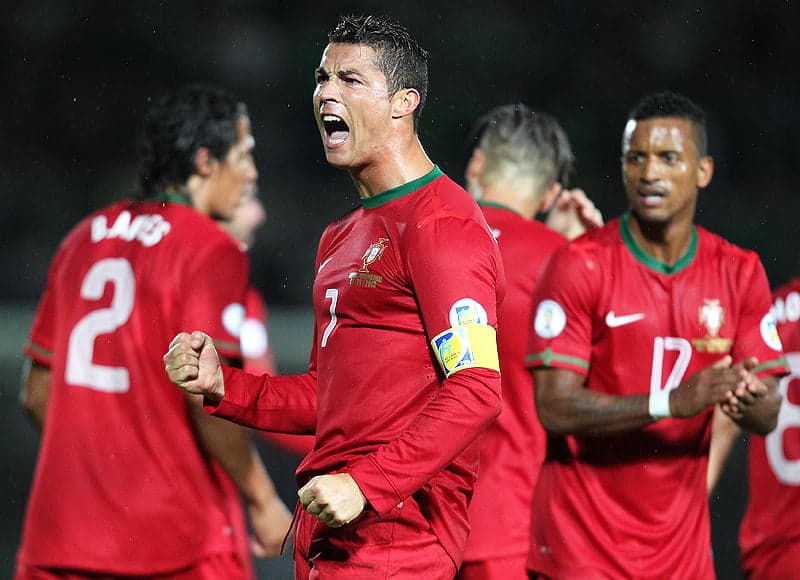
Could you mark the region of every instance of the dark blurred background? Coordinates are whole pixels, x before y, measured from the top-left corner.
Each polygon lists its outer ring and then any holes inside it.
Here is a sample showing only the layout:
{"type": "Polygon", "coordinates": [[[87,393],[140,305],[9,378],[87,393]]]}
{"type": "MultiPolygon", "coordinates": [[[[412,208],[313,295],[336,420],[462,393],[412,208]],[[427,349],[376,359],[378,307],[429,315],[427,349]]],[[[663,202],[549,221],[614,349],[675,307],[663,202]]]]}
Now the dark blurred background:
{"type": "MultiPolygon", "coordinates": [[[[310,288],[317,240],[325,224],[354,206],[358,199],[347,176],[326,166],[312,116],[313,72],[337,15],[348,12],[386,13],[406,24],[430,52],[430,90],[419,133],[430,157],[459,182],[469,153],[468,135],[472,121],[494,105],[518,101],[558,116],[570,136],[578,161],[573,184],[584,188],[609,218],[625,209],[619,176],[620,137],[628,110],[645,93],[668,88],[687,94],[706,109],[716,170],[711,186],[701,195],[698,222],[743,246],[759,251],[773,285],[800,273],[800,259],[791,238],[800,202],[795,193],[800,155],[800,119],[796,113],[800,84],[800,23],[796,1],[713,2],[675,1],[669,3],[548,1],[532,3],[437,3],[428,1],[324,3],[301,1],[117,2],[44,0],[7,6],[0,27],[2,37],[0,133],[5,153],[0,158],[0,179],[4,210],[0,216],[0,316],[5,331],[0,339],[0,425],[5,465],[0,485],[0,577],[10,576],[25,499],[35,459],[37,437],[22,419],[16,401],[21,363],[20,351],[51,258],[61,238],[76,221],[91,210],[137,191],[134,138],[148,101],[167,90],[192,81],[225,85],[249,104],[262,192],[270,217],[251,252],[253,277],[272,307],[273,339],[284,372],[300,371],[308,353],[310,288]]],[[[721,578],[737,578],[735,534],[746,494],[743,449],[741,442],[712,505],[715,549],[721,578]]],[[[294,458],[264,447],[283,495],[292,503],[294,458]]],[[[288,574],[286,566],[260,572],[276,579],[288,574]]]]}

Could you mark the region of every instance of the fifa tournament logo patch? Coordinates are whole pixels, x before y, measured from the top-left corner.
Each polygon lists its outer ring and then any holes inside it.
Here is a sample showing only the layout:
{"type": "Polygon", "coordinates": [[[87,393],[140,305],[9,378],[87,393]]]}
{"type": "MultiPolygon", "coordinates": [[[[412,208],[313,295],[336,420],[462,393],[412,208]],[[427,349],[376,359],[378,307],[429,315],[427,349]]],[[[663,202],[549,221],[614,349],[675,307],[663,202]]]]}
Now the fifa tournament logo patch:
{"type": "Polygon", "coordinates": [[[466,328],[452,328],[437,336],[434,340],[434,346],[440,363],[446,376],[460,369],[474,366],[474,358],[466,328]]]}
{"type": "Polygon", "coordinates": [[[379,237],[377,241],[371,244],[367,249],[361,259],[362,263],[358,271],[349,275],[349,283],[352,285],[374,288],[383,280],[381,276],[370,273],[369,266],[380,260],[389,242],[389,238],[379,237]]]}
{"type": "Polygon", "coordinates": [[[537,307],[534,323],[534,331],[541,337],[547,339],[551,339],[556,337],[562,333],[566,325],[566,316],[565,312],[559,303],[551,299],[546,299],[541,301],[537,307]]]}
{"type": "Polygon", "coordinates": [[[760,332],[763,339],[768,346],[775,351],[780,352],[783,350],[782,345],[777,328],[777,320],[772,309],[761,319],[760,326],[760,332]]]}
{"type": "Polygon", "coordinates": [[[728,338],[719,337],[719,332],[725,321],[725,310],[720,304],[720,299],[708,299],[706,298],[703,305],[699,307],[698,312],[699,324],[704,325],[707,331],[706,337],[700,338],[692,339],[692,343],[697,351],[700,353],[706,352],[711,353],[726,353],[730,351],[732,344],[732,339],[728,338]]]}
{"type": "Polygon", "coordinates": [[[450,325],[453,327],[469,324],[488,324],[488,316],[484,307],[478,302],[471,298],[463,298],[458,300],[451,306],[448,316],[450,325]]]}

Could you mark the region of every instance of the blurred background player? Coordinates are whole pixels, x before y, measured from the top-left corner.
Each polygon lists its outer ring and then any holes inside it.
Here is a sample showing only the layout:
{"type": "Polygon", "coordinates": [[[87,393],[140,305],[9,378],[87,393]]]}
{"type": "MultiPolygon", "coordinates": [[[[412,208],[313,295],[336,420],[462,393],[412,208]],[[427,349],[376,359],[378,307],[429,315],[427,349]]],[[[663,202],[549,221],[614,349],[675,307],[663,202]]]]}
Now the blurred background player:
{"type": "MultiPolygon", "coordinates": [[[[277,374],[278,369],[273,352],[268,323],[268,310],[261,292],[251,284],[248,288],[240,339],[244,370],[256,374],[277,374]]],[[[220,222],[229,233],[241,242],[245,251],[253,244],[257,230],[266,222],[267,213],[254,185],[245,191],[231,218],[220,222]]],[[[259,431],[259,435],[269,442],[291,453],[297,457],[302,458],[313,448],[314,437],[310,435],[297,435],[259,431]]]]}
{"type": "Polygon", "coordinates": [[[800,283],[800,278],[795,278],[774,292],[774,312],[777,318],[779,332],[792,373],[780,380],[779,389],[783,399],[776,429],[765,437],[753,434],[749,434],[749,500],[741,526],[739,539],[742,567],[747,578],[753,580],[787,580],[800,577],[800,379],[800,283]]]}
{"type": "Polygon", "coordinates": [[[693,223],[699,190],[709,185],[714,163],[707,153],[705,113],[682,95],[666,92],[646,96],[633,108],[623,132],[621,169],[630,211],[556,251],[534,292],[535,319],[527,359],[534,372],[537,411],[548,436],[548,448],[535,493],[529,566],[532,575],[553,578],[714,578],[706,480],[711,419],[717,405],[745,430],[765,434],[775,427],[780,403],[776,379],[788,371],[770,310],[771,300],[766,276],[758,254],[737,247],[693,223]]]}
{"type": "Polygon", "coordinates": [[[545,436],[534,409],[533,380],[523,361],[529,333],[532,293],[537,279],[553,251],[568,241],[566,237],[534,219],[537,214],[544,214],[571,237],[602,224],[600,213],[582,191],[566,189],[574,157],[566,134],[553,116],[533,111],[522,103],[496,107],[479,119],[473,131],[476,141],[466,172],[467,189],[477,200],[498,243],[506,274],[506,294],[498,312],[498,341],[503,393],[503,411],[482,435],[479,474],[469,511],[471,528],[464,561],[458,575],[461,580],[527,580],[526,562],[530,541],[530,511],[536,479],[545,451],[545,436]]]}
{"type": "Polygon", "coordinates": [[[248,578],[252,576],[246,526],[237,487],[246,501],[254,536],[251,547],[259,557],[277,553],[291,516],[279,498],[245,429],[205,415],[200,397],[178,392],[163,375],[162,344],[187,325],[199,326],[218,336],[220,353],[231,365],[240,359],[239,334],[248,276],[247,256],[214,219],[230,219],[243,191],[254,188],[257,173],[252,154],[254,144],[246,107],[223,89],[192,85],[159,98],[149,109],[141,139],[142,200],[117,202],[85,218],[64,239],[53,261],[25,351],[30,360],[23,381],[22,404],[43,436],[26,513],[15,578],[153,577],[164,578],[248,578]],[[179,283],[186,275],[193,280],[189,291],[179,283]]]}

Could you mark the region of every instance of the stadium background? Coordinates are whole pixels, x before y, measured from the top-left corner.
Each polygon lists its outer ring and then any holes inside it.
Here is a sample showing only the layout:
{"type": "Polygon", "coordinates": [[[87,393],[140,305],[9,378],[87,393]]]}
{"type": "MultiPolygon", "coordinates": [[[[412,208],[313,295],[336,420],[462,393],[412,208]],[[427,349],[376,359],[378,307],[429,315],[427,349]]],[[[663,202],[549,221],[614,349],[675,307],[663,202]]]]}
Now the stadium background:
{"type": "MultiPolygon", "coordinates": [[[[134,136],[149,98],[185,82],[210,82],[226,86],[248,103],[253,122],[261,190],[270,217],[252,251],[253,278],[272,306],[272,339],[283,372],[301,372],[308,355],[312,319],[308,310],[316,244],[324,225],[358,203],[348,177],[326,166],[312,116],[313,71],[337,15],[347,12],[387,13],[407,25],[430,52],[430,90],[419,133],[428,153],[442,169],[460,182],[469,150],[468,133],[472,120],[496,104],[520,101],[559,117],[571,138],[578,160],[574,184],[584,188],[608,217],[625,209],[619,174],[619,145],[626,112],[645,93],[666,88],[686,93],[707,109],[716,173],[710,188],[701,194],[698,222],[735,242],[760,252],[773,285],[800,273],[794,234],[800,203],[795,191],[798,174],[800,119],[796,113],[800,84],[800,39],[796,1],[672,2],[668,3],[551,1],[531,3],[437,3],[416,1],[328,3],[245,0],[209,2],[168,1],[124,3],[44,0],[8,6],[0,25],[2,35],[0,133],[5,152],[0,158],[0,248],[0,439],[3,449],[0,487],[0,577],[10,576],[38,440],[17,406],[22,347],[49,262],[63,234],[88,211],[135,191],[137,182],[134,136]]],[[[719,578],[737,578],[735,532],[747,494],[741,441],[711,506],[719,578]]],[[[293,503],[293,458],[264,446],[264,451],[286,502],[293,503]]],[[[287,558],[260,568],[261,575],[280,578],[289,572],[287,558]]]]}

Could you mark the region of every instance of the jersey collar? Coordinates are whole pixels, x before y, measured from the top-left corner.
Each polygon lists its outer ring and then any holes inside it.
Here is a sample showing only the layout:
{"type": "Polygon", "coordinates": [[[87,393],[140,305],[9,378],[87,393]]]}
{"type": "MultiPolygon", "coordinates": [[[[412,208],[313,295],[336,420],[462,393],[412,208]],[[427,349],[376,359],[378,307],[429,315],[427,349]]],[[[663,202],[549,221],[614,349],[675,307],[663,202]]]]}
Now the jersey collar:
{"type": "Polygon", "coordinates": [[[671,266],[652,257],[645,252],[638,244],[630,231],[629,223],[630,217],[630,211],[624,213],[620,220],[620,232],[625,245],[634,257],[645,266],[660,273],[669,275],[679,273],[692,262],[697,252],[698,236],[696,227],[692,225],[690,244],[686,252],[675,264],[671,266]]]}
{"type": "Polygon", "coordinates": [[[367,198],[362,198],[361,203],[365,209],[370,209],[378,207],[393,200],[413,192],[417,190],[443,175],[443,173],[436,164],[434,168],[427,174],[409,182],[367,198]]]}
{"type": "Polygon", "coordinates": [[[510,207],[502,203],[490,201],[486,201],[481,199],[477,199],[476,202],[479,206],[490,207],[502,209],[513,213],[521,217],[525,217],[523,215],[510,207]]]}
{"type": "Polygon", "coordinates": [[[161,192],[152,196],[150,199],[157,201],[177,203],[180,204],[191,206],[190,200],[186,197],[182,195],[176,193],[168,192],[161,192]]]}

